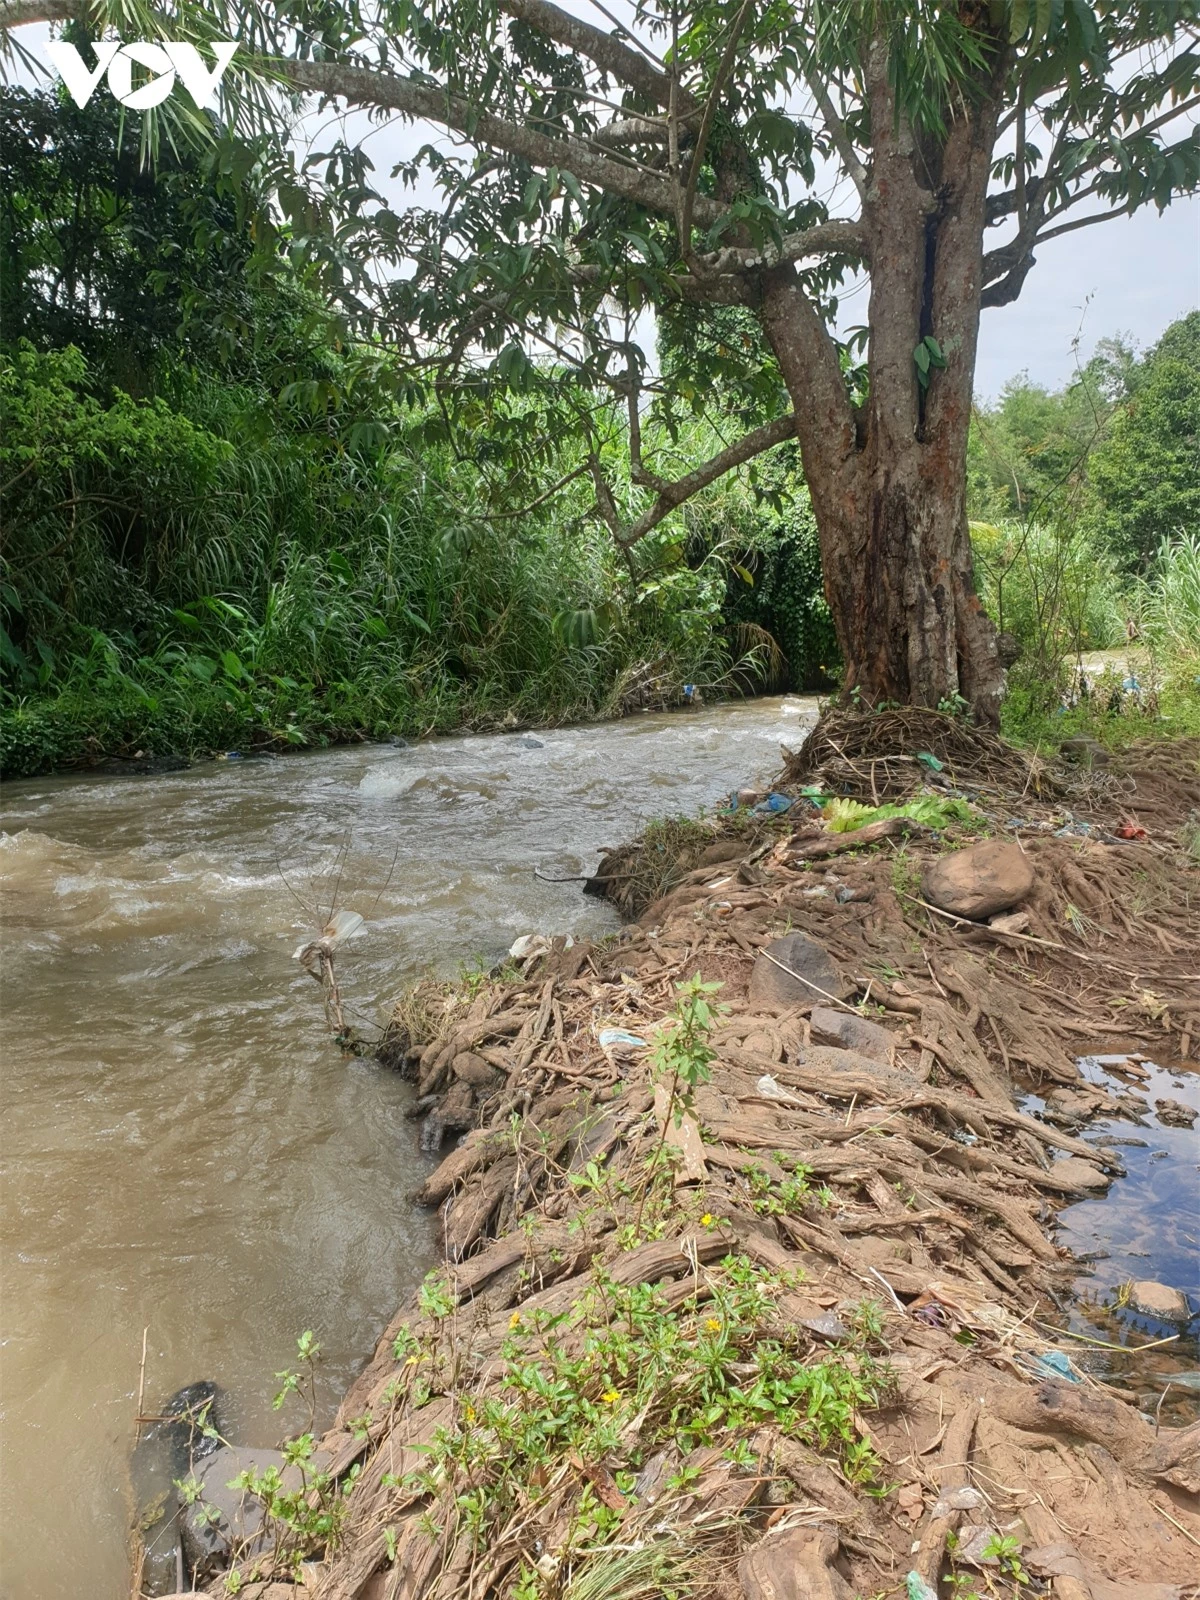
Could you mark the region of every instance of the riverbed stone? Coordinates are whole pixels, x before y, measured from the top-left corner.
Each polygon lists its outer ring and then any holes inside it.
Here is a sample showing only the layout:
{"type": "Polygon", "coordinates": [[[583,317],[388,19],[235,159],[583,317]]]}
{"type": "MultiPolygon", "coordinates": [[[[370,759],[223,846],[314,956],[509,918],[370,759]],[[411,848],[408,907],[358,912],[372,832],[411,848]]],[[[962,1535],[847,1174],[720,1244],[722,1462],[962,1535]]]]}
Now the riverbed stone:
{"type": "Polygon", "coordinates": [[[751,1005],[782,1009],[805,1003],[810,1004],[827,996],[843,999],[854,991],[855,985],[848,980],[823,946],[802,933],[792,933],[769,942],[757,957],[750,979],[749,998],[751,1005]]]}
{"type": "Polygon", "coordinates": [[[1186,1296],[1179,1290],[1153,1280],[1141,1280],[1131,1283],[1129,1291],[1129,1304],[1135,1311],[1167,1321],[1188,1321],[1191,1314],[1186,1296]]]}
{"type": "Polygon", "coordinates": [[[991,840],[939,856],[925,869],[922,881],[925,898],[940,909],[971,920],[983,920],[1013,908],[1031,892],[1035,879],[1033,865],[1018,843],[1012,841],[991,840]]]}
{"type": "Polygon", "coordinates": [[[810,1019],[811,1035],[814,1042],[839,1046],[856,1051],[869,1058],[889,1066],[893,1063],[894,1041],[891,1032],[879,1024],[853,1013],[836,1010],[832,1007],[818,1006],[813,1009],[810,1019]]]}
{"type": "Polygon", "coordinates": [[[1099,1167],[1079,1157],[1066,1157],[1053,1163],[1051,1171],[1054,1178],[1078,1192],[1099,1193],[1107,1189],[1111,1180],[1099,1167]]]}
{"type": "Polygon", "coordinates": [[[1184,1103],[1168,1098],[1155,1100],[1155,1108],[1159,1121],[1167,1126],[1191,1128],[1197,1120],[1198,1112],[1184,1103]]]}
{"type": "MultiPolygon", "coordinates": [[[[196,1504],[183,1510],[181,1525],[186,1567],[203,1573],[232,1549],[247,1544],[247,1556],[257,1553],[269,1542],[260,1498],[228,1485],[246,1470],[260,1476],[271,1466],[280,1471],[285,1489],[294,1491],[302,1486],[301,1472],[298,1466],[287,1465],[281,1451],[224,1445],[194,1469],[202,1490],[196,1504]],[[216,1521],[196,1520],[201,1505],[217,1512],[216,1521]]],[[[326,1467],[330,1458],[328,1452],[316,1451],[309,1472],[326,1467]]]]}

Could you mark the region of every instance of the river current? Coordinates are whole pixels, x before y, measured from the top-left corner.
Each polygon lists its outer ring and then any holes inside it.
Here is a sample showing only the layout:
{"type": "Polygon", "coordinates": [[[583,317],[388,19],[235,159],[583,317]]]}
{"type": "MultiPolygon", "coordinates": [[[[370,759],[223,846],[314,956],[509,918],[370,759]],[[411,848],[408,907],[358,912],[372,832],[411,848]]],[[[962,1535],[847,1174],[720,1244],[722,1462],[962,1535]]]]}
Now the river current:
{"type": "Polygon", "coordinates": [[[694,814],[742,784],[769,778],[816,718],[816,702],[791,697],[528,735],[449,738],[402,749],[376,745],[280,758],[225,761],[146,779],[75,776],[11,782],[0,797],[0,890],[3,915],[0,1027],[5,1102],[0,1353],[0,1600],[122,1600],[128,1595],[126,1474],[146,1328],[145,1406],[194,1379],[212,1378],[229,1393],[228,1430],[236,1442],[268,1446],[306,1419],[270,1409],[276,1374],[291,1363],[296,1335],[311,1327],[322,1345],[317,1422],[327,1419],[392,1312],[435,1259],[431,1220],[408,1201],[431,1162],[417,1152],[410,1087],[369,1060],[346,1059],[327,1038],[318,989],[292,958],[297,945],[317,933],[333,903],[367,917],[366,930],[338,953],[345,998],[365,1032],[417,973],[500,956],[519,933],[602,933],[616,922],[608,906],[537,878],[590,872],[601,846],[622,843],[654,816],[694,814]]]}

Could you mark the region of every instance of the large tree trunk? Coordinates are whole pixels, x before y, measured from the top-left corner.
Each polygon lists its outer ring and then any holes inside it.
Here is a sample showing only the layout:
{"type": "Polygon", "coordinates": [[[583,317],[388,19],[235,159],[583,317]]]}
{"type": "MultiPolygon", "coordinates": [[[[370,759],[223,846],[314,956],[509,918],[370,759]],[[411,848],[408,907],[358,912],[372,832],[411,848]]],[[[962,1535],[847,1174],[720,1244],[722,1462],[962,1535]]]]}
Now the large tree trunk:
{"type": "Polygon", "coordinates": [[[765,274],[759,315],[795,407],[802,458],[819,530],[826,590],[844,662],[843,690],[871,706],[883,702],[952,708],[967,700],[978,719],[996,723],[1005,682],[993,628],[976,595],[965,503],[966,457],[979,321],[985,203],[1002,61],[993,63],[994,78],[938,142],[917,139],[894,103],[882,50],[867,71],[872,121],[878,131],[864,215],[870,230],[869,399],[857,413],[849,404],[837,354],[790,266],[765,274]],[[935,338],[947,362],[922,381],[913,354],[927,335],[935,338]]]}
{"type": "Polygon", "coordinates": [[[992,627],[975,592],[961,477],[928,472],[915,445],[903,459],[880,463],[869,473],[866,496],[856,498],[848,516],[829,506],[818,512],[826,593],[833,615],[844,664],[846,691],[857,690],[866,704],[895,703],[952,709],[967,700],[980,721],[996,722],[1004,681],[992,627]]]}

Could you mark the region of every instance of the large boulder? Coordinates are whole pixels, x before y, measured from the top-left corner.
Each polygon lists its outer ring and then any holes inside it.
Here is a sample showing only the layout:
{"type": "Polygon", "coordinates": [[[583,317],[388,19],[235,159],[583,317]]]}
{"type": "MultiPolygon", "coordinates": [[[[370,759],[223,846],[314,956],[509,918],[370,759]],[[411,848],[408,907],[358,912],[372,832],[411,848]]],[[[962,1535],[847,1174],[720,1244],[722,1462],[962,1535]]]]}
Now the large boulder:
{"type": "Polygon", "coordinates": [[[1024,899],[1033,888],[1035,879],[1032,863],[1018,844],[1012,841],[991,840],[939,856],[925,869],[922,881],[925,898],[940,909],[970,920],[983,920],[1010,909],[1024,899]]]}
{"type": "Polygon", "coordinates": [[[769,942],[758,955],[750,978],[749,999],[752,1006],[776,1009],[786,1009],[802,1004],[812,1004],[828,996],[844,1000],[856,987],[848,981],[826,950],[814,940],[801,933],[792,933],[769,942]]]}
{"type": "MultiPolygon", "coordinates": [[[[222,1446],[194,1470],[202,1491],[196,1504],[185,1509],[180,1522],[186,1566],[203,1577],[236,1547],[249,1557],[269,1547],[272,1530],[264,1528],[264,1510],[261,1497],[229,1485],[247,1469],[259,1478],[270,1467],[279,1471],[284,1489],[293,1492],[303,1487],[305,1481],[298,1465],[288,1465],[282,1453],[277,1450],[222,1446]]],[[[309,1472],[325,1469],[330,1459],[327,1451],[316,1451],[309,1472]]]]}

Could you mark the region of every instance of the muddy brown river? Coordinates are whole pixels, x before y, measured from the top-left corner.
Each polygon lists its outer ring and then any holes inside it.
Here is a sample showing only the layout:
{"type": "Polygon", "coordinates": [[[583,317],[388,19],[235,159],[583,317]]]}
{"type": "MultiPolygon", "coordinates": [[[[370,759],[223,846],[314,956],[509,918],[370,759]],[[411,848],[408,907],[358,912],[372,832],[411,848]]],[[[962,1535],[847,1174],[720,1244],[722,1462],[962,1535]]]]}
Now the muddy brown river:
{"type": "Polygon", "coordinates": [[[128,1595],[126,1467],[136,1409],[143,1330],[147,1328],[146,1405],[194,1379],[213,1379],[229,1393],[228,1431],[236,1443],[271,1445],[288,1429],[270,1402],[299,1332],[312,1327],[322,1344],[318,1422],[327,1417],[396,1306],[434,1260],[430,1220],[406,1199],[430,1163],[418,1154],[408,1086],[369,1061],[346,1059],[327,1039],[317,989],[291,956],[321,925],[332,901],[368,917],[367,930],[339,954],[345,997],[364,1029],[417,972],[500,955],[521,932],[601,932],[615,922],[607,906],[534,877],[589,872],[601,845],[621,843],[653,816],[694,813],[740,784],[769,776],[815,718],[816,702],[791,697],[540,734],[445,739],[405,749],[373,746],[267,760],[230,760],[154,778],[65,777],[9,783],[0,798],[0,889],[3,895],[0,1038],[4,1067],[0,1512],[1,1600],[121,1600],[128,1595]]]}

